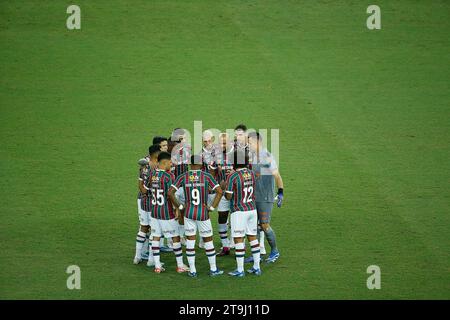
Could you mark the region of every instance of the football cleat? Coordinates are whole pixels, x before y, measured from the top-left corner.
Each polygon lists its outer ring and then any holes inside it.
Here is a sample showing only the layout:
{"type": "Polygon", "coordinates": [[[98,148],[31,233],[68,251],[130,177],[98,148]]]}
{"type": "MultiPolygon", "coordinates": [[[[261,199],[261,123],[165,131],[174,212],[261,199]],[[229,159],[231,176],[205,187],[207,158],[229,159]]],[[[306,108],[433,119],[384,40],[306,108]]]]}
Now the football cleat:
{"type": "Polygon", "coordinates": [[[134,257],[133,262],[133,264],[137,265],[138,264],[142,261],[142,259],[138,257],[134,257]]]}
{"type": "Polygon", "coordinates": [[[165,271],[165,270],[161,265],[161,268],[155,268],[154,271],[156,273],[161,273],[165,271]]]}
{"type": "Polygon", "coordinates": [[[280,257],[280,253],[278,252],[271,252],[269,256],[265,261],[267,262],[265,263],[273,263],[280,257]]]}
{"type": "Polygon", "coordinates": [[[245,273],[243,272],[239,272],[237,269],[233,271],[228,273],[230,276],[237,277],[244,277],[245,275],[245,273]]]}
{"type": "Polygon", "coordinates": [[[182,273],[187,272],[189,271],[189,267],[188,267],[185,265],[181,266],[183,267],[177,267],[176,270],[177,273],[182,273]]]}
{"type": "Polygon", "coordinates": [[[247,270],[247,272],[251,274],[253,274],[259,276],[263,273],[262,272],[261,269],[257,269],[253,267],[247,270]]]}
{"type": "Polygon", "coordinates": [[[210,270],[209,275],[212,277],[216,276],[221,275],[224,273],[221,269],[220,271],[218,268],[214,271],[210,270]]]}
{"type": "Polygon", "coordinates": [[[197,278],[197,272],[188,272],[187,274],[188,276],[193,278],[197,278]]]}

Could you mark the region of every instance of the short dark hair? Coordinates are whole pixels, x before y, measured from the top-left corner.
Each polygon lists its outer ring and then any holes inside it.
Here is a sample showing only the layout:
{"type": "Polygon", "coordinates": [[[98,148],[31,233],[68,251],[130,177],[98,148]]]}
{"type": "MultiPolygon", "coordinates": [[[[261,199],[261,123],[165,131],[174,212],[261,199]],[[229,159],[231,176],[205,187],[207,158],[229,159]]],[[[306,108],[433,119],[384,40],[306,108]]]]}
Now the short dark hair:
{"type": "Polygon", "coordinates": [[[159,145],[161,142],[166,141],[167,141],[167,138],[162,136],[155,136],[153,139],[152,143],[155,145],[159,145]]]}
{"type": "Polygon", "coordinates": [[[248,135],[248,138],[255,138],[259,141],[262,141],[262,137],[259,132],[252,132],[254,131],[250,132],[248,135]]]}
{"type": "Polygon", "coordinates": [[[171,154],[167,152],[160,152],[158,156],[158,162],[159,162],[163,160],[170,160],[171,158],[171,154]]]}
{"type": "Polygon", "coordinates": [[[152,156],[156,153],[159,152],[160,152],[160,146],[156,144],[154,144],[150,146],[149,149],[149,155],[152,156]]]}
{"type": "Polygon", "coordinates": [[[237,130],[243,130],[244,132],[247,131],[247,126],[243,124],[240,124],[236,126],[234,130],[236,131],[237,130]]]}
{"type": "Polygon", "coordinates": [[[243,168],[248,167],[249,161],[248,151],[239,150],[235,150],[234,155],[234,164],[235,168],[243,168]]]}

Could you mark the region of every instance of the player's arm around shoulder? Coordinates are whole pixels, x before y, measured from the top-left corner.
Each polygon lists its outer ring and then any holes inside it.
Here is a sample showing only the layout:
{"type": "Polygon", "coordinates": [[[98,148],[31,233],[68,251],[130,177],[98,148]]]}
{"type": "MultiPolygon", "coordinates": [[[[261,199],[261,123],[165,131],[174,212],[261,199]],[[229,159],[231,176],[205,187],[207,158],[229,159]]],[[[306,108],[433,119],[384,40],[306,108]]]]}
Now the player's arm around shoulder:
{"type": "Polygon", "coordinates": [[[225,198],[230,201],[233,195],[233,183],[234,179],[233,178],[233,174],[230,174],[227,179],[225,184],[226,184],[224,189],[225,191],[225,198]]]}

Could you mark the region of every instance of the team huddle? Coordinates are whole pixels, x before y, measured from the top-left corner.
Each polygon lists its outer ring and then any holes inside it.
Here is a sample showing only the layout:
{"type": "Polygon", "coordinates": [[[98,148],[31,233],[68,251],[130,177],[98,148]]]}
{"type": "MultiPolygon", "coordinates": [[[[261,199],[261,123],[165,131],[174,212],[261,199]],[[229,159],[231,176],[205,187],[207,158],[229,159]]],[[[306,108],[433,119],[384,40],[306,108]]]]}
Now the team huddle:
{"type": "Polygon", "coordinates": [[[236,270],[229,272],[229,276],[244,277],[244,263],[254,263],[246,272],[261,276],[261,256],[265,254],[264,237],[272,249],[265,261],[271,263],[276,262],[280,255],[276,243],[276,236],[270,225],[271,214],[274,200],[280,208],[283,200],[283,183],[275,160],[268,150],[263,147],[262,136],[257,132],[247,132],[246,125],[238,125],[234,131],[234,137],[229,137],[227,133],[221,133],[217,144],[211,130],[204,131],[202,135],[203,148],[200,154],[193,154],[184,129],[175,128],[169,138],[156,136],[147,156],[139,160],[138,201],[138,210],[140,225],[136,240],[136,253],[133,261],[136,265],[147,258],[147,265],[159,274],[165,270],[160,258],[160,252],[173,251],[177,264],[176,272],[181,273],[185,272],[191,277],[197,277],[195,262],[196,253],[195,248],[197,233],[199,234],[199,247],[204,248],[210,267],[209,275],[213,277],[224,273],[216,265],[216,256],[227,256],[234,248],[237,266],[236,270]],[[218,231],[222,247],[220,252],[216,254],[213,239],[213,228],[209,213],[218,210],[218,231]],[[251,248],[251,255],[245,259],[245,237],[251,248]],[[188,266],[184,264],[182,245],[184,245],[188,266]],[[228,238],[229,224],[231,228],[231,239],[228,238]],[[278,189],[276,197],[274,197],[275,183],[278,189]],[[168,245],[164,245],[165,238],[168,245]]]}

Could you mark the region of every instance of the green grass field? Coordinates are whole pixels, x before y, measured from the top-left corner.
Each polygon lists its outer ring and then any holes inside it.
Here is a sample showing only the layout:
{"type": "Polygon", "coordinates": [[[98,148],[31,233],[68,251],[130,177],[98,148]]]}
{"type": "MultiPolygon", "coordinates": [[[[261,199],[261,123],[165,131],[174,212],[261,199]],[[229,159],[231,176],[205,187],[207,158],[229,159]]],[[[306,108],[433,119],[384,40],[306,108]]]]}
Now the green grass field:
{"type": "MultiPolygon", "coordinates": [[[[450,299],[450,122],[450,3],[446,1],[215,1],[2,1],[0,5],[0,251],[0,299],[413,299],[450,299]],[[144,265],[132,265],[138,221],[136,203],[137,159],[144,155],[154,134],[168,135],[175,126],[193,129],[193,120],[203,120],[203,128],[232,128],[241,121],[254,128],[280,129],[280,170],[285,182],[285,207],[274,210],[272,225],[277,234],[281,257],[276,264],[264,266],[262,278],[231,279],[227,276],[212,279],[206,276],[208,266],[203,251],[197,254],[198,280],[176,274],[173,254],[162,255],[169,271],[158,276],[144,265]],[[367,30],[367,8],[371,3],[381,6],[382,30],[367,30]],[[81,266],[81,290],[66,289],[66,267],[73,264],[81,266]],[[66,29],[66,8],[74,3],[81,7],[81,30],[66,29]],[[381,267],[381,290],[366,289],[367,267],[374,264],[381,267]]],[[[236,264],[233,256],[218,259],[219,267],[230,272],[236,264]]]]}

